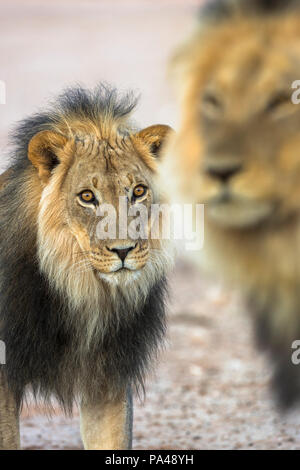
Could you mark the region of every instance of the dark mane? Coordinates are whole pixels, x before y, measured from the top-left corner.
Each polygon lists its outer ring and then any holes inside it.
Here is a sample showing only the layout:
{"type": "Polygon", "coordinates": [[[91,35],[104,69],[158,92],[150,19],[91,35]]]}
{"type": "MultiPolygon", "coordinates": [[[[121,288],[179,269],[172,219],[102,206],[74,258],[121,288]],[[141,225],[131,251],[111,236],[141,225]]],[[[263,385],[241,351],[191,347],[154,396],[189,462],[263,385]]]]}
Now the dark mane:
{"type": "Polygon", "coordinates": [[[124,131],[124,124],[126,129],[127,120],[137,104],[138,98],[131,91],[120,96],[116,89],[109,85],[101,83],[93,90],[89,90],[81,86],[70,87],[64,90],[56,99],[52,101],[49,107],[46,111],[36,113],[19,122],[10,135],[10,142],[13,149],[11,161],[15,164],[27,163],[27,153],[28,143],[35,134],[43,130],[51,130],[61,123],[66,122],[75,117],[83,121],[98,125],[102,121],[108,117],[120,124],[120,132],[124,131]]]}
{"type": "Polygon", "coordinates": [[[204,21],[221,21],[232,18],[235,14],[244,15],[250,15],[248,14],[260,15],[279,14],[294,8],[300,8],[300,0],[210,0],[200,9],[199,13],[200,19],[204,21]]]}

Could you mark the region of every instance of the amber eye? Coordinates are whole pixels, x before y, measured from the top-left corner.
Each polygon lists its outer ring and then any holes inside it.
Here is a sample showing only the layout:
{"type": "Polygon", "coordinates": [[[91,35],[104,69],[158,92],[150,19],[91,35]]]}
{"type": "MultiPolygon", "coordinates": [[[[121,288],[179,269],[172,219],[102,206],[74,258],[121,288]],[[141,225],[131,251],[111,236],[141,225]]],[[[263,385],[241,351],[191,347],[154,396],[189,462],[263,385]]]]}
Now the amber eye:
{"type": "Polygon", "coordinates": [[[93,192],[89,190],[84,190],[79,194],[79,198],[80,198],[82,202],[89,203],[94,203],[96,199],[93,192]]]}
{"type": "Polygon", "coordinates": [[[141,185],[139,185],[134,188],[133,193],[134,197],[139,198],[145,195],[147,190],[145,186],[141,185]]]}
{"type": "Polygon", "coordinates": [[[291,97],[288,93],[284,92],[280,92],[278,93],[272,97],[266,107],[266,111],[269,112],[274,111],[282,105],[291,103],[291,97]]]}

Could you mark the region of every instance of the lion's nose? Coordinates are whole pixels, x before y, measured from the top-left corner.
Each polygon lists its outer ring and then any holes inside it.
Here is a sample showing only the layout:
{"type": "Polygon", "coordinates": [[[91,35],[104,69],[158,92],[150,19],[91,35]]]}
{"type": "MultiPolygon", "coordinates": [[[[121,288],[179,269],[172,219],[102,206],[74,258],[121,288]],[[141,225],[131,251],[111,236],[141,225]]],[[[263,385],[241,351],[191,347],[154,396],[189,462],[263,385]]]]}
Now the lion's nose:
{"type": "Polygon", "coordinates": [[[133,246],[125,247],[119,247],[109,248],[108,246],[108,250],[113,252],[116,253],[121,260],[123,262],[127,256],[130,251],[134,249],[136,245],[131,245],[133,246]]]}
{"type": "Polygon", "coordinates": [[[215,179],[219,179],[221,182],[225,183],[227,182],[235,175],[241,170],[241,165],[227,166],[213,166],[209,165],[206,169],[206,173],[210,176],[215,179]]]}

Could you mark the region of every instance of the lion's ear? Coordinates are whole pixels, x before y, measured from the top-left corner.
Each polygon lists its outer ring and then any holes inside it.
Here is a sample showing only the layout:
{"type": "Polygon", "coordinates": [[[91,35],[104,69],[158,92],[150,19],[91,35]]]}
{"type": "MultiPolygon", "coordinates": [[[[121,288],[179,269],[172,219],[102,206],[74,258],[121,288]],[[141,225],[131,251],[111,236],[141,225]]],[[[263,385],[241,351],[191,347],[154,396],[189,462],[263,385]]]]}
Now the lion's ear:
{"type": "Polygon", "coordinates": [[[165,141],[174,131],[170,126],[157,124],[159,125],[153,125],[142,130],[136,134],[136,137],[142,139],[145,144],[149,146],[149,150],[154,157],[160,157],[162,145],[165,141]]]}
{"type": "Polygon", "coordinates": [[[41,180],[45,183],[47,182],[53,169],[60,161],[58,155],[60,150],[64,148],[68,141],[67,137],[52,131],[41,131],[34,136],[30,141],[28,147],[28,158],[37,169],[41,180]]]}

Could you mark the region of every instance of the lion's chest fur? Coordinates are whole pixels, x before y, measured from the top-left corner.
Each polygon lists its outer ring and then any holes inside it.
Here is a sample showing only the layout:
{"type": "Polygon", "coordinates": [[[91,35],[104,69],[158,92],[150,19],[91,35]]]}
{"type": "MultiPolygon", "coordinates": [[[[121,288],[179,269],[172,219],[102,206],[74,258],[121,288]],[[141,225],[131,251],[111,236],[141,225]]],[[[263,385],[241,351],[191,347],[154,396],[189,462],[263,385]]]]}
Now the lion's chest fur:
{"type": "Polygon", "coordinates": [[[61,295],[51,292],[48,281],[36,268],[23,260],[23,267],[14,283],[20,286],[20,293],[16,295],[9,276],[1,277],[1,336],[6,344],[7,356],[6,371],[9,383],[19,400],[22,399],[26,386],[32,386],[34,393],[40,394],[47,402],[52,394],[65,409],[71,409],[74,399],[86,396],[95,401],[102,393],[116,395],[129,384],[138,385],[142,380],[152,349],[156,347],[164,332],[164,309],[163,302],[164,280],[154,286],[141,306],[136,310],[124,300],[123,304],[103,322],[103,315],[107,314],[104,304],[102,310],[87,312],[71,311],[61,295]],[[88,313],[93,319],[94,330],[91,332],[87,317],[88,313]],[[25,285],[24,273],[28,279],[25,285]]]}

